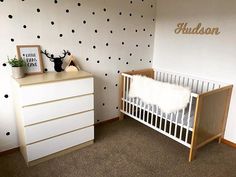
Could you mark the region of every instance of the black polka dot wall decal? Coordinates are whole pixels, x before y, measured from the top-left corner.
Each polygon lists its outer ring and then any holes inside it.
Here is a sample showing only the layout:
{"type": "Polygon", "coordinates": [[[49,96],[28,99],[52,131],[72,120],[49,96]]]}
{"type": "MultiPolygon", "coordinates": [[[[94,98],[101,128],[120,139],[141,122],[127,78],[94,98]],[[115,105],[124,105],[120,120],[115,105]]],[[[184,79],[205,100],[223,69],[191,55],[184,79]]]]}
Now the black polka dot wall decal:
{"type": "Polygon", "coordinates": [[[96,49],[96,46],[93,46],[93,49],[96,49]]]}
{"type": "Polygon", "coordinates": [[[151,5],[151,8],[153,8],[153,5],[151,5]]]}
{"type": "Polygon", "coordinates": [[[104,90],[106,90],[106,87],[104,87],[104,90]]]}
{"type": "Polygon", "coordinates": [[[48,70],[49,69],[45,68],[44,71],[47,72],[48,70]]]}
{"type": "Polygon", "coordinates": [[[98,61],[97,59],[97,63],[100,63],[99,59],[98,61]]]}
{"type": "Polygon", "coordinates": [[[113,32],[111,29],[110,33],[112,34],[113,32]]]}
{"type": "Polygon", "coordinates": [[[10,132],[6,132],[6,136],[9,136],[10,134],[10,132]]]}
{"type": "Polygon", "coordinates": [[[105,106],[105,103],[104,103],[101,105],[105,106]]]}
{"type": "Polygon", "coordinates": [[[150,47],[150,45],[147,46],[150,47]]]}
{"type": "Polygon", "coordinates": [[[148,62],[151,63],[151,60],[148,62]]]}
{"type": "Polygon", "coordinates": [[[145,27],[143,30],[144,31],[146,31],[145,27]]]}
{"type": "Polygon", "coordinates": [[[51,25],[54,25],[54,21],[51,21],[51,25]]]}
{"type": "Polygon", "coordinates": [[[126,62],[127,65],[130,63],[126,62]]]}
{"type": "Polygon", "coordinates": [[[118,85],[119,84],[115,84],[116,88],[118,85]]]}
{"type": "Polygon", "coordinates": [[[118,109],[118,107],[115,108],[118,109]]]}
{"type": "Polygon", "coordinates": [[[119,74],[120,72],[118,69],[117,73],[119,74]]]}
{"type": "Polygon", "coordinates": [[[3,63],[2,66],[6,67],[8,65],[5,63],[3,63]]]}
{"type": "Polygon", "coordinates": [[[108,58],[109,59],[111,59],[110,55],[108,58]]]}
{"type": "Polygon", "coordinates": [[[86,61],[89,61],[89,58],[86,58],[86,61]]]}
{"type": "Polygon", "coordinates": [[[92,12],[93,15],[95,15],[95,12],[92,12]]]}
{"type": "Polygon", "coordinates": [[[131,53],[128,55],[132,56],[132,53],[131,53]]]}
{"type": "Polygon", "coordinates": [[[130,5],[131,4],[134,2],[130,1],[130,5]]]}
{"type": "Polygon", "coordinates": [[[122,45],[124,45],[124,42],[122,42],[122,45]]]}
{"type": "Polygon", "coordinates": [[[109,74],[105,73],[105,77],[106,76],[109,74]]]}
{"type": "Polygon", "coordinates": [[[81,6],[81,3],[76,4],[79,6],[81,6]]]}
{"type": "Polygon", "coordinates": [[[122,15],[122,12],[119,12],[119,15],[122,15]]]}
{"type": "Polygon", "coordinates": [[[70,30],[73,32],[71,33],[75,33],[75,30],[74,29],[70,30]]]}
{"type": "Polygon", "coordinates": [[[28,26],[24,25],[23,24],[23,28],[26,28],[28,26]]]}
{"type": "Polygon", "coordinates": [[[54,0],[54,3],[57,4],[59,2],[56,0],[54,0]]]}
{"type": "Polygon", "coordinates": [[[143,15],[141,15],[141,18],[143,18],[143,15]]]}
{"type": "Polygon", "coordinates": [[[111,19],[107,19],[107,22],[111,21],[109,20],[111,19]]]}
{"type": "Polygon", "coordinates": [[[132,13],[130,13],[129,16],[132,16],[132,13]]]}
{"type": "Polygon", "coordinates": [[[40,37],[41,36],[37,35],[37,38],[40,39],[40,37]]]}
{"type": "Polygon", "coordinates": [[[37,8],[37,12],[40,12],[40,10],[41,9],[37,8]]]}
{"type": "Polygon", "coordinates": [[[84,19],[83,24],[86,24],[86,21],[84,19]]]}
{"type": "Polygon", "coordinates": [[[63,34],[59,34],[59,37],[63,37],[63,34]]]}
{"type": "Polygon", "coordinates": [[[118,59],[119,60],[121,60],[120,56],[118,59]]]}
{"type": "Polygon", "coordinates": [[[66,9],[66,13],[69,13],[69,9],[66,9]]]}
{"type": "Polygon", "coordinates": [[[103,11],[106,12],[106,8],[104,8],[103,11]]]}
{"type": "Polygon", "coordinates": [[[5,93],[4,98],[8,98],[9,97],[7,93],[6,95],[5,93]]]}
{"type": "Polygon", "coordinates": [[[8,15],[8,18],[12,19],[14,17],[12,15],[8,15]]]}
{"type": "Polygon", "coordinates": [[[109,46],[108,42],[107,44],[106,42],[106,46],[109,46]]]}
{"type": "Polygon", "coordinates": [[[152,37],[152,34],[150,34],[150,37],[152,37]]]}
{"type": "Polygon", "coordinates": [[[138,32],[137,28],[135,31],[136,32],[138,32]]]}
{"type": "Polygon", "coordinates": [[[123,28],[124,32],[126,29],[127,28],[123,28]]]}
{"type": "Polygon", "coordinates": [[[95,29],[95,33],[98,33],[98,31],[99,30],[95,29]]]}
{"type": "Polygon", "coordinates": [[[100,120],[97,120],[98,123],[100,120]]]}
{"type": "Polygon", "coordinates": [[[142,59],[139,60],[142,61],[142,59]]]}
{"type": "Polygon", "coordinates": [[[14,42],[14,40],[15,39],[11,38],[11,42],[14,42]]]}
{"type": "Polygon", "coordinates": [[[0,0],[0,2],[3,2],[5,0],[0,0]]]}
{"type": "Polygon", "coordinates": [[[136,44],[136,47],[138,47],[138,44],[136,44]]]}
{"type": "Polygon", "coordinates": [[[79,44],[82,44],[82,41],[79,41],[79,44]]]}
{"type": "Polygon", "coordinates": [[[152,20],[155,21],[155,19],[152,20]]]}

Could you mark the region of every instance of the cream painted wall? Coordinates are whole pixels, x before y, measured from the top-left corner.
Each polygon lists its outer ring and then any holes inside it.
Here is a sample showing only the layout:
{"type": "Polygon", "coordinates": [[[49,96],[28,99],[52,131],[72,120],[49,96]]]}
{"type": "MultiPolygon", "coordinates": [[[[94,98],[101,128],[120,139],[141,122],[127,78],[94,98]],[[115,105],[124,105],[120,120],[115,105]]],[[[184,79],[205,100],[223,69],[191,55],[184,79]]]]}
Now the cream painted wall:
{"type": "MultiPolygon", "coordinates": [[[[153,67],[196,76],[229,83],[236,85],[236,25],[235,21],[236,17],[236,1],[212,0],[157,0],[157,15],[155,37],[155,42],[153,63],[153,67]],[[178,22],[187,22],[191,26],[196,26],[200,21],[204,26],[211,27],[220,27],[221,34],[217,36],[197,35],[178,35],[173,32],[178,22]]],[[[236,131],[235,127],[236,123],[236,88],[234,88],[225,134],[225,138],[235,143],[236,143],[236,131]]]]}
{"type": "MultiPolygon", "coordinates": [[[[11,78],[11,68],[7,63],[7,56],[14,57],[16,54],[16,45],[36,44],[56,55],[61,55],[63,49],[69,50],[78,60],[82,69],[91,72],[95,78],[95,122],[99,122],[119,116],[119,76],[121,72],[129,70],[151,67],[152,64],[155,22],[155,12],[156,0],[147,0],[143,1],[139,0],[121,0],[35,0],[0,0],[0,21],[1,25],[0,30],[0,152],[18,146],[13,102],[14,98],[12,93],[11,78]]],[[[53,71],[53,63],[43,56],[44,67],[49,71],[53,71]]]]}

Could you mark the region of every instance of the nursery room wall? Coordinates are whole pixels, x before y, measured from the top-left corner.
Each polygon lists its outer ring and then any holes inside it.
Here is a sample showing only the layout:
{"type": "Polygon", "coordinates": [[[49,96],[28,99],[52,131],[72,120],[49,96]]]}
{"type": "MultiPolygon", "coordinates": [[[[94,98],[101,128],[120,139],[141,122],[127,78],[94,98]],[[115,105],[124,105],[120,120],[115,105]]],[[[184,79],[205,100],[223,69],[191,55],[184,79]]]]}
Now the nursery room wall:
{"type": "MultiPolygon", "coordinates": [[[[16,45],[40,45],[43,50],[47,49],[48,52],[57,55],[62,55],[63,49],[68,50],[76,57],[79,62],[82,69],[92,73],[95,78],[95,122],[100,122],[117,117],[119,114],[119,102],[118,98],[119,82],[119,74],[124,71],[143,68],[151,67],[153,51],[156,5],[156,0],[124,0],[120,1],[114,0],[43,0],[39,1],[35,0],[10,0],[0,0],[0,19],[1,23],[0,34],[0,133],[0,152],[18,146],[15,119],[11,79],[11,68],[7,62],[7,56],[12,57],[16,56],[16,45]]],[[[45,72],[53,71],[53,63],[43,56],[45,72]]]]}
{"type": "MultiPolygon", "coordinates": [[[[155,34],[155,43],[153,64],[154,68],[159,68],[167,70],[191,75],[232,84],[236,85],[236,52],[235,48],[236,40],[236,33],[235,35],[236,27],[235,21],[236,15],[236,1],[210,0],[178,0],[174,1],[168,0],[158,0],[157,14],[155,34]],[[194,28],[201,22],[203,27],[219,28],[220,35],[198,34],[181,34],[183,33],[176,34],[175,31],[178,23],[188,23],[188,27],[194,28]]],[[[236,133],[235,129],[236,121],[236,91],[234,87],[231,102],[225,134],[225,139],[230,141],[236,143],[236,133]]]]}

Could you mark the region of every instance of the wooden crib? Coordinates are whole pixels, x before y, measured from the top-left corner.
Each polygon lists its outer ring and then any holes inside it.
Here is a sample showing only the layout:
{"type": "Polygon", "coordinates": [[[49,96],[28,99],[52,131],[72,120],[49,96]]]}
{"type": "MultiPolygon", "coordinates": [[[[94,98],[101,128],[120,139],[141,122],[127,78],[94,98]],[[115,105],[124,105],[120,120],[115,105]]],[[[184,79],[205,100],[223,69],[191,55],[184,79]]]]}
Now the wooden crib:
{"type": "Polygon", "coordinates": [[[224,135],[226,123],[231,96],[233,86],[222,83],[207,80],[169,72],[159,70],[155,71],[152,69],[141,70],[126,72],[121,74],[120,94],[121,102],[120,108],[121,113],[120,118],[121,120],[126,115],[140,122],[157,131],[190,148],[189,161],[193,160],[196,154],[197,149],[216,139],[220,142],[224,135]],[[157,105],[146,104],[141,100],[137,98],[129,98],[128,94],[130,85],[132,79],[132,75],[143,75],[162,82],[166,82],[191,88],[191,94],[189,103],[187,107],[174,113],[166,114],[159,109],[157,105]]]}

